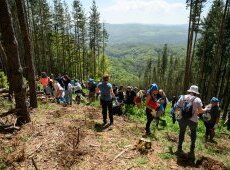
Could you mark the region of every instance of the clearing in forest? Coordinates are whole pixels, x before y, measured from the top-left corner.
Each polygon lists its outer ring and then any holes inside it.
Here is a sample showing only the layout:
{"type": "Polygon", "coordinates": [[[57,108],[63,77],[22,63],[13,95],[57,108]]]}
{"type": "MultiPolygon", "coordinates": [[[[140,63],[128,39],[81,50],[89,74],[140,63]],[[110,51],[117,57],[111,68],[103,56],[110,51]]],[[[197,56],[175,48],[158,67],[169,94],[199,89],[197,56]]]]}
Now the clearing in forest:
{"type": "MultiPolygon", "coordinates": [[[[229,134],[220,132],[222,131],[218,129],[216,137],[218,144],[208,143],[204,144],[201,132],[201,126],[199,125],[199,132],[197,141],[196,154],[200,161],[201,166],[190,165],[185,162],[180,162],[174,154],[177,145],[178,125],[172,125],[170,119],[166,114],[165,118],[168,123],[167,127],[153,131],[154,133],[151,137],[151,149],[144,153],[137,149],[136,144],[144,133],[145,121],[131,119],[131,117],[115,116],[113,129],[111,131],[109,128],[103,129],[100,124],[102,123],[101,116],[101,110],[97,107],[78,105],[63,107],[53,103],[40,104],[39,109],[34,109],[31,114],[32,122],[23,126],[21,130],[12,134],[0,133],[0,169],[35,169],[36,166],[39,169],[82,169],[86,170],[93,169],[182,169],[224,169],[222,164],[215,161],[217,160],[224,163],[226,167],[230,167],[228,160],[230,160],[229,150],[230,152],[229,134]]],[[[189,135],[187,135],[185,141],[185,148],[188,148],[190,143],[189,135]]]]}

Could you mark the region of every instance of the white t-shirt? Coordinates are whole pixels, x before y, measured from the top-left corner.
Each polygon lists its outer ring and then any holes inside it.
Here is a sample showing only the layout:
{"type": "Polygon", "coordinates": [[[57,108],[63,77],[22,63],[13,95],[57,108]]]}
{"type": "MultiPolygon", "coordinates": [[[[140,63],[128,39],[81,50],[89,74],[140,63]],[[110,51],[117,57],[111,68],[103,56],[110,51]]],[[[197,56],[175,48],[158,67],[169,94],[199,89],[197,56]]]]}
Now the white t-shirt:
{"type": "MultiPolygon", "coordinates": [[[[193,115],[190,119],[191,121],[196,122],[198,121],[198,108],[203,106],[201,99],[198,97],[196,97],[193,102],[193,115]]],[[[181,96],[177,103],[177,106],[180,108],[184,107],[183,106],[184,100],[187,99],[191,101],[195,96],[188,94],[189,95],[185,95],[181,96]]],[[[180,111],[179,118],[180,120],[182,117],[182,115],[180,111]]]]}
{"type": "Polygon", "coordinates": [[[63,90],[63,89],[59,83],[57,82],[55,83],[54,84],[54,89],[55,91],[62,90],[63,90]]]}

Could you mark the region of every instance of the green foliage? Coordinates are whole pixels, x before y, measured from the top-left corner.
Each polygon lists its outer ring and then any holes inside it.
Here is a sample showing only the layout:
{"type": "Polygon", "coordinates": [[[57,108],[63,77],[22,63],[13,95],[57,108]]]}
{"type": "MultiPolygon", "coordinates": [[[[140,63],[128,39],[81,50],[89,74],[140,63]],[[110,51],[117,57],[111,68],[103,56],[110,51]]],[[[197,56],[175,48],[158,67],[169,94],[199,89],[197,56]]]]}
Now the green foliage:
{"type": "Polygon", "coordinates": [[[0,170],[7,170],[7,166],[6,165],[3,161],[2,162],[0,157],[0,170]]]}
{"type": "MultiPolygon", "coordinates": [[[[164,51],[162,50],[164,46],[160,45],[136,44],[115,44],[111,46],[108,46],[107,50],[107,54],[111,57],[111,68],[112,82],[116,84],[125,85],[139,86],[141,88],[146,88],[151,83],[156,82],[163,85],[166,84],[159,80],[161,76],[159,73],[159,69],[156,69],[157,65],[157,59],[159,55],[162,56],[164,51]],[[150,80],[145,80],[148,78],[150,80]]],[[[168,57],[166,58],[173,57],[173,63],[166,66],[166,73],[165,77],[168,79],[163,81],[165,82],[167,81],[170,86],[170,89],[168,86],[167,92],[171,90],[175,93],[180,91],[180,81],[182,76],[183,68],[183,60],[180,58],[183,58],[185,53],[185,49],[183,46],[175,45],[171,45],[167,49],[168,57]],[[175,87],[171,88],[171,84],[175,85],[175,87]],[[172,76],[175,76],[174,80],[172,76]],[[172,83],[173,80],[175,83],[172,83]]],[[[159,68],[161,68],[162,60],[159,60],[159,68]]],[[[168,63],[167,58],[165,64],[168,63]]],[[[161,88],[166,88],[165,86],[161,88]]]]}
{"type": "Polygon", "coordinates": [[[5,72],[0,71],[0,88],[7,88],[8,87],[7,78],[5,74],[3,73],[5,72]]]}
{"type": "Polygon", "coordinates": [[[160,153],[159,155],[161,159],[166,159],[164,160],[171,159],[175,156],[168,152],[165,153],[160,153]]]}
{"type": "Polygon", "coordinates": [[[148,163],[148,161],[147,157],[143,156],[142,156],[140,157],[139,157],[135,160],[136,164],[140,166],[140,165],[144,165],[148,163]]]}
{"type": "MultiPolygon", "coordinates": [[[[216,129],[215,132],[216,132],[215,139],[218,143],[218,145],[214,144],[204,143],[205,126],[204,125],[203,121],[199,120],[198,125],[197,131],[196,150],[196,155],[200,155],[200,154],[208,156],[221,161],[227,165],[225,166],[229,166],[228,154],[230,151],[230,146],[228,143],[228,138],[230,134],[230,132],[220,123],[216,129]]],[[[165,148],[163,153],[159,153],[160,158],[168,160],[176,158],[175,154],[172,153],[176,151],[177,146],[177,142],[173,142],[171,141],[167,138],[167,134],[171,135],[178,139],[179,130],[179,126],[177,122],[174,124],[172,123],[172,119],[169,114],[169,113],[171,109],[171,104],[168,104],[166,108],[166,112],[162,119],[166,120],[167,124],[166,128],[160,125],[158,130],[156,127],[154,119],[151,125],[151,130],[152,134],[149,138],[152,140],[156,140],[165,148]]],[[[130,109],[130,110],[127,115],[129,119],[130,119],[145,126],[146,120],[145,108],[144,106],[139,109],[135,107],[130,109]]],[[[183,150],[187,152],[188,150],[189,152],[190,144],[190,136],[189,138],[190,133],[189,129],[187,129],[186,138],[188,138],[188,143],[186,139],[184,143],[183,144],[183,150]]],[[[138,158],[138,161],[140,165],[145,163],[146,162],[142,158],[138,158]]]]}

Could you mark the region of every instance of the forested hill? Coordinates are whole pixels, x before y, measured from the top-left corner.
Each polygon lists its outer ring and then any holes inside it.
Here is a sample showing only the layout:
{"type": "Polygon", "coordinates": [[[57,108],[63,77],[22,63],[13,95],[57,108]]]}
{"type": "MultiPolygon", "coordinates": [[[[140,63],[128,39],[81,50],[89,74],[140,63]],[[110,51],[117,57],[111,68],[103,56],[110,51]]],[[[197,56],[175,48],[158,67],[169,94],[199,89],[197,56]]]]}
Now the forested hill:
{"type": "Polygon", "coordinates": [[[106,28],[109,34],[109,45],[115,44],[120,43],[118,44],[129,43],[137,43],[162,44],[185,44],[187,41],[187,25],[159,25],[153,24],[155,25],[137,24],[105,24],[106,28]]]}

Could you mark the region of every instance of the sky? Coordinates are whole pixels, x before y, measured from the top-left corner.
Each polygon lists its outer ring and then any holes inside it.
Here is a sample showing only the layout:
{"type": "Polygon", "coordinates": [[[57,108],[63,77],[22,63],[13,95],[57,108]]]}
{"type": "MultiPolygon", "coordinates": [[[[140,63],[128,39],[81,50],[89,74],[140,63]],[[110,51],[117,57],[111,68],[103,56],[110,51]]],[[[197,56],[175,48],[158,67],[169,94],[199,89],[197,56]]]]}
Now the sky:
{"type": "MultiPolygon", "coordinates": [[[[171,24],[175,25],[180,24],[187,24],[188,22],[189,11],[186,7],[185,0],[96,0],[96,4],[101,15],[101,22],[116,24],[131,23],[154,24],[171,24]]],[[[81,0],[82,5],[88,15],[93,0],[81,0]]],[[[65,0],[71,9],[72,7],[73,0],[65,0]]],[[[204,11],[204,15],[206,15],[208,10],[209,4],[207,4],[208,7],[204,11]]]]}

